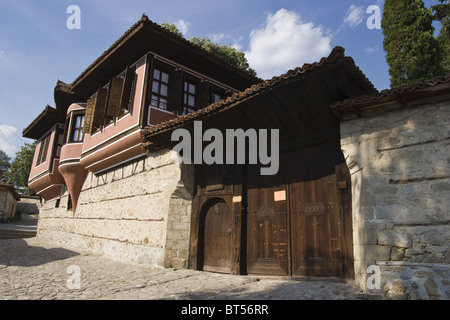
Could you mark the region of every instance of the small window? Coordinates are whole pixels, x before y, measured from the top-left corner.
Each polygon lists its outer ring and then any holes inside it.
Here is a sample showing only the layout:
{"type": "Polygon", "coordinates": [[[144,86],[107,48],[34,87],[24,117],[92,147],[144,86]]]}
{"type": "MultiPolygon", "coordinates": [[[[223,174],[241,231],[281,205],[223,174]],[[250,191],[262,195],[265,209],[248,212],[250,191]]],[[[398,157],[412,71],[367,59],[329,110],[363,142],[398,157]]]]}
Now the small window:
{"type": "Polygon", "coordinates": [[[84,114],[80,114],[76,115],[76,113],[73,117],[72,126],[70,134],[70,142],[81,142],[83,139],[83,134],[84,118],[85,118],[84,114]]]}
{"type": "Polygon", "coordinates": [[[46,161],[50,139],[51,135],[49,135],[41,141],[39,150],[38,157],[36,162],[36,166],[40,165],[41,164],[46,161]]]}
{"type": "Polygon", "coordinates": [[[152,83],[151,106],[159,108],[167,111],[168,104],[169,86],[169,74],[159,69],[155,68],[153,74],[152,83]]]}
{"type": "Polygon", "coordinates": [[[215,93],[213,95],[213,102],[220,102],[218,101],[222,100],[222,98],[219,94],[215,93]]]}
{"type": "Polygon", "coordinates": [[[185,80],[184,85],[184,95],[183,106],[182,110],[180,114],[183,115],[196,111],[196,86],[195,84],[185,80]]]}

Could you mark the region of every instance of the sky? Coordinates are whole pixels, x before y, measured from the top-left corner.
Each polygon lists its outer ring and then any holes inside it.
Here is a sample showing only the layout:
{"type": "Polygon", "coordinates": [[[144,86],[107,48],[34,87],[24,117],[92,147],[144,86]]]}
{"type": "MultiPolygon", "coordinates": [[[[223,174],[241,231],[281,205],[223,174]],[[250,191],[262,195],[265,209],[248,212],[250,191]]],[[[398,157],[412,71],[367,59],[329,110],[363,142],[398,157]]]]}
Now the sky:
{"type": "MultiPolygon", "coordinates": [[[[126,0],[0,0],[0,149],[13,159],[23,144],[33,141],[22,137],[22,131],[42,112],[46,105],[55,106],[53,91],[58,79],[69,84],[145,14],[153,21],[159,24],[166,22],[175,24],[187,39],[194,36],[208,37],[216,43],[230,45],[245,52],[250,65],[260,78],[267,79],[280,75],[305,63],[312,63],[328,56],[335,45],[346,48],[345,54],[352,57],[363,72],[379,91],[390,88],[388,69],[385,58],[382,30],[376,28],[376,12],[373,8],[383,9],[384,0],[225,0],[126,0]],[[73,4],[79,8],[78,17],[70,8],[73,4]],[[79,21],[79,28],[73,28],[75,21],[79,21]]],[[[432,5],[432,1],[425,1],[426,8],[432,5]]]]}

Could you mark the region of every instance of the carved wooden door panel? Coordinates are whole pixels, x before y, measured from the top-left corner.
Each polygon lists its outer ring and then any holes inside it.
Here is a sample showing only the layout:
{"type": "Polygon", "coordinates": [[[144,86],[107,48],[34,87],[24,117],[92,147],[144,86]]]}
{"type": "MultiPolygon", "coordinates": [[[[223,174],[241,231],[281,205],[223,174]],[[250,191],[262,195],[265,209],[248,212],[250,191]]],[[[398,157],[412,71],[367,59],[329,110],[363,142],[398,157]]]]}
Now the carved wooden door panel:
{"type": "Polygon", "coordinates": [[[283,183],[285,176],[285,168],[281,168],[276,176],[261,176],[259,168],[253,167],[249,167],[247,172],[248,188],[247,243],[247,269],[248,273],[260,274],[289,275],[289,242],[288,217],[285,185],[283,183]]]}

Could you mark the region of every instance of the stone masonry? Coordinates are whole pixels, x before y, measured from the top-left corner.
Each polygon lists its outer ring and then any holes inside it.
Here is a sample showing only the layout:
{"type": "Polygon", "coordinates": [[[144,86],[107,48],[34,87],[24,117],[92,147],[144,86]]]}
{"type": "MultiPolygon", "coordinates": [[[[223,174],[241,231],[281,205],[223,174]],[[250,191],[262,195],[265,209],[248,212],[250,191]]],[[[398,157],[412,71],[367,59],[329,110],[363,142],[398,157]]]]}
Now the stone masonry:
{"type": "Polygon", "coordinates": [[[367,271],[369,266],[376,265],[381,271],[381,282],[378,291],[415,299],[450,299],[450,293],[450,154],[449,149],[450,139],[450,104],[447,102],[434,105],[423,105],[372,117],[346,121],[341,124],[341,142],[343,151],[352,176],[353,220],[355,266],[356,280],[361,287],[368,290],[367,284],[373,274],[367,271]]]}
{"type": "Polygon", "coordinates": [[[68,194],[66,190],[59,199],[46,202],[41,209],[38,227],[38,237],[54,240],[71,247],[117,259],[158,266],[181,268],[187,266],[189,247],[190,217],[193,183],[193,168],[179,163],[176,152],[168,150],[160,150],[132,163],[120,166],[112,170],[96,175],[89,172],[83,186],[76,212],[68,209],[68,194]]]}

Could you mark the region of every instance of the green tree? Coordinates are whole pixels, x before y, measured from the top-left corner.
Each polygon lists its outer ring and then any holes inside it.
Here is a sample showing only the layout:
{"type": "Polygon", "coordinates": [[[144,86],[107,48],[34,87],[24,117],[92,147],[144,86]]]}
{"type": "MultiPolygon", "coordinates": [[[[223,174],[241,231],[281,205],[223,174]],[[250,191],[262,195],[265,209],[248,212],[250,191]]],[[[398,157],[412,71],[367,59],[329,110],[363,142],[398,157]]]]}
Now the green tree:
{"type": "Polygon", "coordinates": [[[382,24],[384,39],[383,44],[386,55],[386,60],[389,66],[389,71],[391,83],[391,87],[397,87],[419,81],[427,80],[443,74],[442,64],[442,53],[438,42],[434,36],[434,29],[432,25],[433,20],[431,10],[426,9],[422,0],[385,0],[382,24]]]}
{"type": "Polygon", "coordinates": [[[14,183],[14,186],[23,194],[34,195],[34,193],[28,186],[28,179],[32,163],[35,150],[35,143],[30,144],[26,143],[22,146],[20,151],[16,153],[16,157],[14,159],[11,164],[10,170],[6,174],[7,178],[14,183]]]}
{"type": "Polygon", "coordinates": [[[439,21],[440,21],[442,27],[437,38],[438,41],[441,47],[443,56],[442,61],[442,65],[445,73],[450,73],[450,0],[438,0],[439,4],[431,6],[431,10],[433,11],[433,19],[439,21]]]}
{"type": "Polygon", "coordinates": [[[175,34],[181,37],[184,37],[180,30],[174,25],[176,24],[171,24],[167,22],[165,22],[161,24],[161,27],[166,29],[175,34]]]}
{"type": "MultiPolygon", "coordinates": [[[[205,37],[193,37],[188,40],[194,44],[201,47],[207,51],[225,60],[234,66],[250,73],[251,75],[256,76],[256,71],[250,67],[244,52],[236,49],[231,46],[221,45],[212,42],[209,38],[205,37]]],[[[165,22],[161,24],[161,27],[165,28],[179,36],[183,37],[183,35],[175,25],[165,22]]]]}
{"type": "Polygon", "coordinates": [[[11,158],[2,150],[0,150],[0,169],[6,171],[10,168],[10,162],[11,158]]]}

